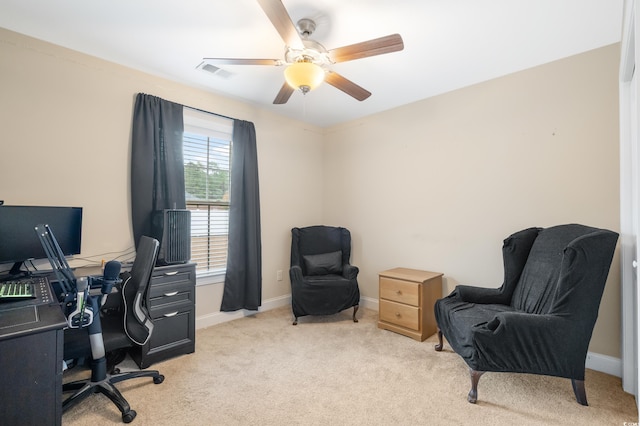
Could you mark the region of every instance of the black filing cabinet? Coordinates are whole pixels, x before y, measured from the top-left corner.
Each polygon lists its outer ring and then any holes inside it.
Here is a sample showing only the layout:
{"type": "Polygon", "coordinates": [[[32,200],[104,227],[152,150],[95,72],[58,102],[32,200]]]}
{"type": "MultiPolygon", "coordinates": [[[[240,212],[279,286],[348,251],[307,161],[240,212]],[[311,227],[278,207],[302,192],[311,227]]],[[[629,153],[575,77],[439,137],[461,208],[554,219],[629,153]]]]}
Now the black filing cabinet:
{"type": "Polygon", "coordinates": [[[146,368],[156,362],[176,356],[195,352],[195,263],[181,264],[155,267],[151,279],[148,294],[147,304],[154,326],[151,337],[145,345],[132,348],[131,356],[140,368],[146,368]]]}

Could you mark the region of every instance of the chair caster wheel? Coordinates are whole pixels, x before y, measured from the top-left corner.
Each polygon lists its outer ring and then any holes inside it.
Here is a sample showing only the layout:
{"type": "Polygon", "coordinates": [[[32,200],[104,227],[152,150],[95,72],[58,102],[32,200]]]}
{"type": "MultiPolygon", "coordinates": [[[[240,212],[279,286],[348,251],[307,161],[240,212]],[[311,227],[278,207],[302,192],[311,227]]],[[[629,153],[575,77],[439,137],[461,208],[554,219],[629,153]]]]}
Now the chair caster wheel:
{"type": "Polygon", "coordinates": [[[137,414],[135,410],[130,410],[126,413],[122,414],[122,419],[124,423],[131,423],[135,418],[137,414]]]}
{"type": "Polygon", "coordinates": [[[158,376],[153,378],[154,385],[155,384],[161,384],[164,380],[164,375],[160,375],[158,376]]]}

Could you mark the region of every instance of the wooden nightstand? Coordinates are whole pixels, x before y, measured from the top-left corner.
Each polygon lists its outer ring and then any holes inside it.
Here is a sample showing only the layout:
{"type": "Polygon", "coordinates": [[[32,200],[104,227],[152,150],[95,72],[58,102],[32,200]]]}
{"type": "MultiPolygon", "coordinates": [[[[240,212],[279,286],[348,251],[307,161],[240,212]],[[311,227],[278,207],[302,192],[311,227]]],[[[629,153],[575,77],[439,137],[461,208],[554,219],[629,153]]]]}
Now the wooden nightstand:
{"type": "Polygon", "coordinates": [[[379,318],[378,327],[405,335],[419,341],[423,341],[437,331],[434,313],[434,304],[436,300],[442,297],[442,273],[433,272],[403,268],[393,268],[379,273],[379,318]]]}

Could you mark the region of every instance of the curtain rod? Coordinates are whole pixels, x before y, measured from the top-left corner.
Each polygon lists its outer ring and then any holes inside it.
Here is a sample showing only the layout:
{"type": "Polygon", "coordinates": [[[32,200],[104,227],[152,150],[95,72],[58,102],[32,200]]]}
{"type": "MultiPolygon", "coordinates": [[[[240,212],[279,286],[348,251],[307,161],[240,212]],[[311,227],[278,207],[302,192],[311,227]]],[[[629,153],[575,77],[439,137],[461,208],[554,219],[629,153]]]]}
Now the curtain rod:
{"type": "Polygon", "coordinates": [[[227,116],[221,114],[208,111],[198,108],[193,107],[186,105],[182,105],[185,107],[198,111],[206,113],[211,114],[224,118],[231,120],[237,120],[237,119],[227,116]]]}
{"type": "MultiPolygon", "coordinates": [[[[193,107],[188,105],[181,104],[172,101],[166,100],[166,101],[181,105],[188,108],[196,110],[202,112],[215,115],[224,118],[231,120],[240,120],[235,118],[234,118],[217,113],[215,113],[198,108],[193,107]]],[[[155,98],[164,100],[165,99],[156,96],[140,92],[139,91],[138,95],[150,96],[155,98]]]]}

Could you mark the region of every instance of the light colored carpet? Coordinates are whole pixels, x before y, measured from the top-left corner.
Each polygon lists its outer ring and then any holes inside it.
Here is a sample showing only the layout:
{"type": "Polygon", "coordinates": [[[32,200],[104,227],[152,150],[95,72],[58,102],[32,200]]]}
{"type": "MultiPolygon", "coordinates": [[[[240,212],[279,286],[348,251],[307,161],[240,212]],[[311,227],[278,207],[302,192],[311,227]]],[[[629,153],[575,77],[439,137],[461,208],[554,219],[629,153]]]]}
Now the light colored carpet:
{"type": "MultiPolygon", "coordinates": [[[[158,363],[150,367],[160,370],[166,378],[163,384],[154,385],[150,379],[137,379],[120,383],[118,387],[138,414],[132,424],[139,425],[469,425],[618,425],[639,420],[633,396],[622,391],[620,378],[588,370],[585,382],[589,407],[583,407],[575,401],[570,380],[544,376],[487,372],[479,381],[477,405],[469,404],[466,399],[470,383],[466,364],[446,344],[443,352],[434,352],[435,335],[421,343],[400,335],[377,328],[377,311],[363,309],[358,312],[359,324],[350,320],[351,310],[328,317],[301,317],[298,326],[292,326],[290,308],[280,308],[197,331],[195,353],[158,363]]],[[[103,395],[95,394],[63,415],[63,426],[121,424],[120,412],[103,395]]],[[[129,360],[122,364],[123,369],[136,366],[129,360]]],[[[77,376],[85,372],[72,370],[66,375],[77,376]]]]}

